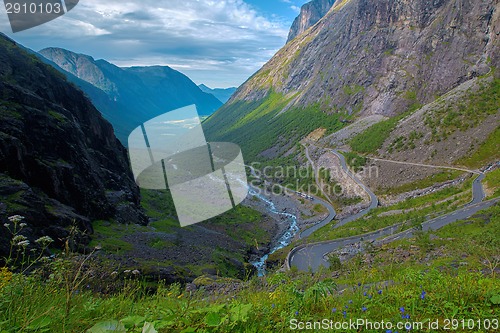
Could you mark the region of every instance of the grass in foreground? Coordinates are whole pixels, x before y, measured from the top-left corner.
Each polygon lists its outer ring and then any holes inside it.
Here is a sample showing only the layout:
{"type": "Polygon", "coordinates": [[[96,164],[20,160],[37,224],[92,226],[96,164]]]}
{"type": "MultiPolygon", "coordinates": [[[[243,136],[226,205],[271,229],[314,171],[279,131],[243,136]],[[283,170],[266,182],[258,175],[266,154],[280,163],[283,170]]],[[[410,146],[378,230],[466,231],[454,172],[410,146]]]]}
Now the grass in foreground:
{"type": "MultiPolygon", "coordinates": [[[[66,289],[60,282],[58,271],[45,278],[13,274],[3,268],[0,272],[0,332],[83,332],[97,324],[115,329],[107,332],[140,332],[147,321],[150,332],[260,332],[286,332],[295,321],[317,321],[326,318],[339,322],[361,319],[399,323],[439,321],[443,332],[444,318],[488,320],[493,326],[500,310],[500,280],[498,276],[500,233],[500,206],[497,205],[465,221],[454,223],[431,235],[427,234],[374,249],[342,264],[336,273],[324,270],[314,275],[295,271],[269,274],[266,278],[254,278],[247,282],[236,282],[232,280],[221,280],[217,290],[209,293],[209,281],[202,279],[206,288],[189,293],[178,285],[160,285],[152,292],[136,281],[128,279],[119,292],[107,296],[87,290],[84,285],[70,295],[70,306],[67,308],[66,289]],[[239,291],[228,291],[231,285],[238,285],[239,291]]],[[[488,332],[476,327],[475,332],[488,332]]],[[[346,329],[342,332],[354,332],[359,331],[346,329]]],[[[105,332],[94,329],[89,332],[105,332]]]]}

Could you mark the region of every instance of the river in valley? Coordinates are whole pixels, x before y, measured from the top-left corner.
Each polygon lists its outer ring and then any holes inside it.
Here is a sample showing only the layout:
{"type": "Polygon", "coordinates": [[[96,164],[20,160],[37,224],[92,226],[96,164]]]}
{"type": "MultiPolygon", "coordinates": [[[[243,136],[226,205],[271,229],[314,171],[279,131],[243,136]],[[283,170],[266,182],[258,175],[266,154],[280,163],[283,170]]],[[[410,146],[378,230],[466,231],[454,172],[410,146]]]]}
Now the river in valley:
{"type": "Polygon", "coordinates": [[[258,276],[264,276],[266,273],[266,260],[268,259],[269,255],[289,245],[294,237],[300,231],[297,220],[297,216],[292,214],[278,211],[274,203],[262,195],[258,193],[254,190],[250,188],[249,194],[257,198],[265,203],[267,208],[270,213],[280,215],[286,217],[287,221],[289,221],[289,225],[286,231],[272,244],[269,252],[257,260],[249,263],[255,266],[258,272],[258,276]]]}

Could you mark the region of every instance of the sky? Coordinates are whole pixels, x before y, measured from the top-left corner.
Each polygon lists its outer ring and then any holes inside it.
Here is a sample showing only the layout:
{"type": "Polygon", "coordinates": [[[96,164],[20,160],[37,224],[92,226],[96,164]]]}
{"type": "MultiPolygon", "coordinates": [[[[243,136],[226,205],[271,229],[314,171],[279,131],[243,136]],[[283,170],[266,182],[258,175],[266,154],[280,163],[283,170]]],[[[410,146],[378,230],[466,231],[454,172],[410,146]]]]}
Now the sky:
{"type": "Polygon", "coordinates": [[[60,47],[76,52],[90,55],[96,59],[104,59],[119,66],[134,66],[167,65],[187,75],[197,84],[203,83],[212,88],[222,88],[240,85],[268,61],[285,43],[291,24],[300,11],[300,7],[309,0],[80,0],[79,4],[71,11],[61,17],[37,27],[22,32],[12,33],[4,6],[0,10],[0,31],[21,44],[36,51],[49,47],[60,47]]]}

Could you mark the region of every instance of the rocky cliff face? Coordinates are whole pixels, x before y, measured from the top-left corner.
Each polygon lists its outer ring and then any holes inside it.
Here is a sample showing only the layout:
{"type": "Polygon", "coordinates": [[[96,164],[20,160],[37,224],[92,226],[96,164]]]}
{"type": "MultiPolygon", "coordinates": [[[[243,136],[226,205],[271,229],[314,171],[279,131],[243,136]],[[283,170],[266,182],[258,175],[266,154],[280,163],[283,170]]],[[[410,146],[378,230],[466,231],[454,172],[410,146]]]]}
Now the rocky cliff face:
{"type": "Polygon", "coordinates": [[[289,42],[300,34],[304,32],[309,28],[316,24],[322,17],[326,15],[336,1],[337,0],[314,0],[305,4],[301,7],[301,11],[298,17],[294,21],[291,27],[288,37],[287,42],[289,42]]]}
{"type": "Polygon", "coordinates": [[[476,1],[460,0],[443,0],[430,2],[425,0],[351,0],[337,3],[319,24],[289,43],[240,89],[232,100],[259,100],[271,89],[282,94],[296,94],[291,105],[303,106],[321,102],[324,110],[329,113],[344,109],[350,112],[358,110],[360,115],[376,114],[391,115],[403,112],[407,107],[417,101],[424,104],[473,77],[484,74],[500,64],[500,40],[499,5],[497,0],[476,1]]]}
{"type": "Polygon", "coordinates": [[[336,117],[346,118],[352,121],[372,115],[393,117],[417,106],[426,104],[472,78],[495,72],[500,65],[500,5],[497,0],[474,1],[464,0],[443,0],[430,2],[426,0],[343,0],[336,3],[324,18],[311,28],[286,44],[278,53],[243,85],[237,91],[228,102],[204,124],[211,140],[227,140],[239,143],[251,157],[262,156],[276,157],[288,153],[291,145],[319,127],[325,127],[328,133],[335,130],[336,122],[329,122],[336,117]],[[304,118],[293,127],[281,131],[300,117],[304,118]],[[257,147],[264,137],[267,143],[257,147]],[[265,151],[278,151],[269,156],[265,151]]]}
{"type": "Polygon", "coordinates": [[[111,122],[119,139],[123,144],[127,144],[127,139],[130,132],[142,123],[168,111],[188,105],[195,104],[200,115],[210,115],[223,104],[218,99],[211,95],[203,92],[185,75],[166,66],[121,68],[103,60],[95,60],[88,55],[78,54],[59,48],[48,48],[40,51],[42,55],[57,65],[57,69],[63,72],[69,79],[80,87],[91,99],[107,120],[111,122]],[[93,86],[90,87],[71,78],[73,76],[93,86]],[[103,99],[103,94],[96,93],[95,88],[108,97],[103,99]]]}
{"type": "MultiPolygon", "coordinates": [[[[55,240],[61,240],[68,234],[67,227],[75,223],[79,229],[88,233],[92,232],[91,221],[97,219],[111,219],[124,223],[145,223],[146,219],[139,204],[139,193],[132,176],[126,151],[114,135],[112,126],[105,120],[86,97],[55,70],[20,48],[17,44],[0,34],[0,218],[3,224],[8,216],[18,214],[25,216],[27,225],[26,236],[33,238],[44,235],[50,236],[55,240]]],[[[4,253],[8,244],[6,232],[1,232],[0,253],[4,253]]]]}

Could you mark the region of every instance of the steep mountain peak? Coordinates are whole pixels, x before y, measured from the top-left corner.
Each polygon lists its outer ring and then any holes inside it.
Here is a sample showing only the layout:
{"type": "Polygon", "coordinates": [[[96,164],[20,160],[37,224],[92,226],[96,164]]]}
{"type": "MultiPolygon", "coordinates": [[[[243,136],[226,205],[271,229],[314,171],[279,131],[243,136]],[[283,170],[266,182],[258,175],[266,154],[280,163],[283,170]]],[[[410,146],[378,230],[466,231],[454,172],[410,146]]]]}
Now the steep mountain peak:
{"type": "Polygon", "coordinates": [[[103,64],[102,60],[97,61],[92,57],[88,55],[75,53],[61,48],[50,48],[46,48],[38,52],[55,63],[64,70],[89,83],[109,94],[116,94],[117,88],[115,84],[109,80],[103,72],[99,65],[103,64]]]}
{"type": "Polygon", "coordinates": [[[314,25],[324,16],[325,16],[332,7],[336,0],[314,0],[302,5],[300,13],[296,18],[293,23],[288,36],[287,42],[289,42],[300,34],[301,34],[314,25]]]}

